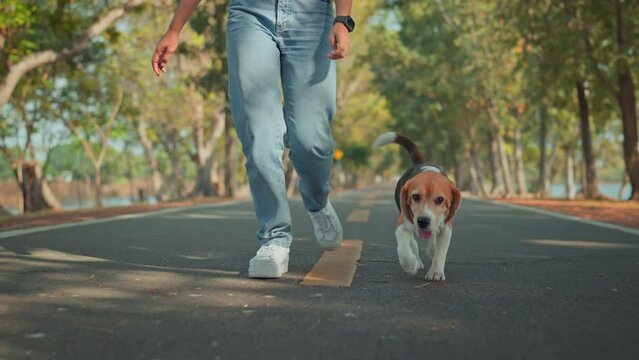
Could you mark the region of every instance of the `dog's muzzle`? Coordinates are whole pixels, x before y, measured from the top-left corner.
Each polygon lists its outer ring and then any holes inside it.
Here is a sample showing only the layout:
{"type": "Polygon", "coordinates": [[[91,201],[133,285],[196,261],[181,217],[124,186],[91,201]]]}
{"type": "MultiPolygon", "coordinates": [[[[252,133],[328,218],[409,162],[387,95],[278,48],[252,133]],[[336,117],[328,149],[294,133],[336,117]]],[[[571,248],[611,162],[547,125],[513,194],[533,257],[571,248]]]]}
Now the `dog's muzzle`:
{"type": "Polygon", "coordinates": [[[431,222],[431,219],[427,217],[419,217],[418,219],[417,217],[418,233],[420,238],[428,240],[432,235],[432,231],[428,229],[431,222]]]}

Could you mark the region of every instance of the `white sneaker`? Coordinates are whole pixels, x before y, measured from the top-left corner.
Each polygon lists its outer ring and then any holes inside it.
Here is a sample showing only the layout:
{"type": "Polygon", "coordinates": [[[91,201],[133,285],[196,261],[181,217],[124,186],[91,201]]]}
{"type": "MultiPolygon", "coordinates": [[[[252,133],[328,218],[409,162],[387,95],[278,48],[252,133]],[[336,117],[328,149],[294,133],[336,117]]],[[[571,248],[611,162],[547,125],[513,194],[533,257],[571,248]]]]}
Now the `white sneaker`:
{"type": "Polygon", "coordinates": [[[268,245],[264,245],[257,251],[256,256],[251,259],[249,263],[248,276],[251,278],[278,278],[288,271],[289,253],[289,248],[284,247],[277,245],[272,244],[268,245]]]}
{"type": "Polygon", "coordinates": [[[322,210],[315,212],[309,212],[310,217],[314,227],[315,237],[319,244],[327,250],[334,250],[340,247],[343,237],[343,230],[338,216],[329,201],[322,210]]]}

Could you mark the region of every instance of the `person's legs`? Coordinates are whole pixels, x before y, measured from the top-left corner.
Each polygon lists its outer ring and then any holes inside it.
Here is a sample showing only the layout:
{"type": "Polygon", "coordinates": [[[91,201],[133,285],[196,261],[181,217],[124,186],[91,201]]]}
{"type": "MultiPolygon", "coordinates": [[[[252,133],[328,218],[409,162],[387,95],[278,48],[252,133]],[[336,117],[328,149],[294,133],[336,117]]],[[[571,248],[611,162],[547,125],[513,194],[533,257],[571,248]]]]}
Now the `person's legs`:
{"type": "Polygon", "coordinates": [[[334,144],[330,124],[336,108],[336,75],[334,62],[327,58],[330,50],[329,35],[332,25],[333,13],[331,1],[280,0],[282,25],[278,28],[281,45],[281,74],[285,101],[284,112],[291,158],[300,177],[299,188],[304,204],[312,220],[317,241],[327,250],[338,248],[342,240],[342,228],[338,217],[327,198],[331,188],[329,182],[333,162],[334,144]]]}
{"type": "Polygon", "coordinates": [[[306,209],[312,212],[317,212],[326,206],[330,189],[329,180],[333,161],[334,145],[330,123],[335,112],[336,82],[335,63],[327,58],[331,47],[328,41],[333,19],[333,11],[330,1],[283,0],[279,3],[288,5],[283,12],[284,24],[281,28],[281,73],[285,101],[284,110],[288,136],[288,144],[291,150],[290,156],[300,177],[299,188],[306,209]]]}
{"type": "Polygon", "coordinates": [[[282,162],[282,156],[284,147],[283,138],[285,130],[281,101],[280,52],[274,36],[276,15],[274,8],[275,1],[264,1],[234,0],[230,2],[227,35],[227,43],[230,99],[237,133],[247,158],[246,167],[256,213],[260,227],[257,233],[257,238],[261,245],[272,244],[288,248],[292,241],[290,212],[288,205],[282,162]]]}

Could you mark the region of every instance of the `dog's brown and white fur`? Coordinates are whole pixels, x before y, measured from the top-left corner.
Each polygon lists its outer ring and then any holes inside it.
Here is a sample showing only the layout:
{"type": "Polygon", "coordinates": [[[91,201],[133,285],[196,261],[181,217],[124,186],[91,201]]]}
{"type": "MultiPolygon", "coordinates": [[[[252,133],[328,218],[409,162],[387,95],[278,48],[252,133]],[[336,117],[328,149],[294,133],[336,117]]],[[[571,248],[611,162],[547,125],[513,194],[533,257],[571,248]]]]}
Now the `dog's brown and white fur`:
{"type": "Polygon", "coordinates": [[[402,145],[409,153],[413,167],[405,172],[396,189],[396,198],[400,212],[395,233],[400,264],[407,274],[416,275],[418,271],[424,267],[419,255],[418,246],[418,241],[426,241],[426,254],[432,259],[432,263],[425,277],[429,281],[442,281],[446,279],[444,271],[446,258],[452,234],[452,221],[461,201],[460,192],[452,182],[439,167],[424,164],[424,158],[413,141],[407,137],[393,132],[380,135],[373,146],[378,147],[393,143],[402,145]]]}

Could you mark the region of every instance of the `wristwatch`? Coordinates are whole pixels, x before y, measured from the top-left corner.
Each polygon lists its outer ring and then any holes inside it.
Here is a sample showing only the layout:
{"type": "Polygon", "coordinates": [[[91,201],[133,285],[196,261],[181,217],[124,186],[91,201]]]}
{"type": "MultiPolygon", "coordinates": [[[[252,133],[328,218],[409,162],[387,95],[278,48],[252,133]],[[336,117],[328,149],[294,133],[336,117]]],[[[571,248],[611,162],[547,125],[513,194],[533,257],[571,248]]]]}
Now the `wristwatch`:
{"type": "Polygon", "coordinates": [[[344,24],[350,33],[354,30],[355,26],[355,22],[351,16],[345,15],[347,16],[336,16],[334,19],[333,24],[338,23],[338,22],[344,24]]]}

